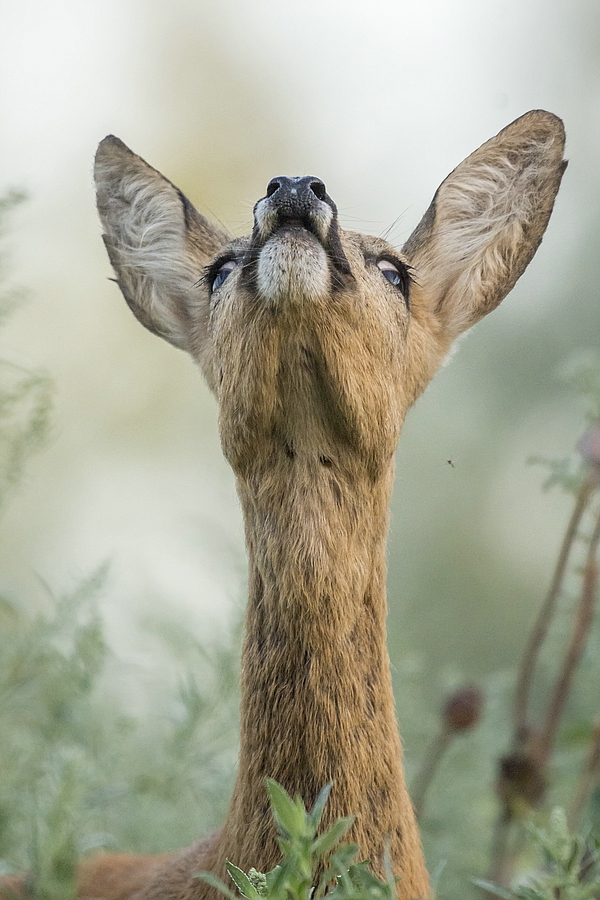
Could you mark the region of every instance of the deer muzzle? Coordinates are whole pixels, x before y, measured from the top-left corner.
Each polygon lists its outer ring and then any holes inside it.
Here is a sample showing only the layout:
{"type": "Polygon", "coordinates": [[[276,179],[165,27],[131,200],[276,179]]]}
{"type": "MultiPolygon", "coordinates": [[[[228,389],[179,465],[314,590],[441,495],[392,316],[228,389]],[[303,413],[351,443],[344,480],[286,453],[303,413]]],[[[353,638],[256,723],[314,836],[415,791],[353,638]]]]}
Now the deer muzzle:
{"type": "Polygon", "coordinates": [[[286,294],[313,296],[320,295],[331,289],[330,269],[334,269],[335,279],[350,275],[350,267],[342,246],[336,205],[328,195],[323,181],[313,176],[294,177],[278,176],[268,183],[266,196],[257,202],[254,208],[254,224],[249,258],[255,265],[259,292],[265,299],[286,294]]]}

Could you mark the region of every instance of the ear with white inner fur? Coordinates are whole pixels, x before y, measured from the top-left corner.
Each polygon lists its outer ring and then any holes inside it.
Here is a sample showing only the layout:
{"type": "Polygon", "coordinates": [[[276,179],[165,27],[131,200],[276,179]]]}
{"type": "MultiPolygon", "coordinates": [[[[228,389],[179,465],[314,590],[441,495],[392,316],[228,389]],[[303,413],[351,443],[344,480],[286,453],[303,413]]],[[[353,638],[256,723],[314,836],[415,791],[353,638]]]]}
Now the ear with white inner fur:
{"type": "Polygon", "coordinates": [[[422,220],[401,250],[415,270],[415,278],[448,338],[453,339],[495,308],[511,289],[535,254],[547,226],[566,163],[563,159],[565,136],[562,121],[551,113],[534,109],[513,122],[468,157],[442,182],[422,220]]]}
{"type": "Polygon", "coordinates": [[[190,349],[191,325],[193,321],[195,346],[202,345],[208,309],[199,308],[199,292],[194,287],[204,267],[228,240],[228,236],[199,214],[183,194],[157,171],[128,149],[122,141],[111,135],[100,143],[96,156],[94,173],[97,190],[97,205],[104,231],[104,241],[121,290],[128,304],[138,319],[150,330],[181,349],[190,349]]]}

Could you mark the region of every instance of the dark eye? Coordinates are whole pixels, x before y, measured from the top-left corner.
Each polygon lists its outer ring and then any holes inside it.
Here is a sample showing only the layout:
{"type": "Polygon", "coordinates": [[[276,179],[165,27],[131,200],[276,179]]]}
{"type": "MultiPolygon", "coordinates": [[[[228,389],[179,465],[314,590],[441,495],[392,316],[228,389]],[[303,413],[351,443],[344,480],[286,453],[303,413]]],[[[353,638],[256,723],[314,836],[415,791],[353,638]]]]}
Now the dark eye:
{"type": "Polygon", "coordinates": [[[393,285],[399,288],[408,304],[411,280],[410,269],[399,261],[396,263],[384,258],[383,258],[377,261],[377,266],[387,280],[393,285]]]}
{"type": "Polygon", "coordinates": [[[236,260],[228,260],[219,267],[212,281],[211,288],[213,292],[219,288],[225,281],[236,265],[236,260]]]}
{"type": "Polygon", "coordinates": [[[402,277],[396,265],[395,265],[385,258],[377,262],[378,267],[388,281],[394,285],[400,286],[402,281],[402,277]]]}

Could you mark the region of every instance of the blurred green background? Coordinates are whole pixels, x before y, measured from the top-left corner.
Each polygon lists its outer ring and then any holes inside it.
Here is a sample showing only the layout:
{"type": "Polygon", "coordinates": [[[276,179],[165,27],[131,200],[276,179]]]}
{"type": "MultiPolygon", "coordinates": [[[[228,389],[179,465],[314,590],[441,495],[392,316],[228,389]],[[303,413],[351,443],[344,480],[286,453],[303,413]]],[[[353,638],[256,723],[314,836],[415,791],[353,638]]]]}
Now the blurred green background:
{"type": "Polygon", "coordinates": [[[21,365],[47,371],[56,384],[50,441],[28,464],[25,481],[4,512],[0,528],[2,595],[43,610],[48,604],[47,585],[57,594],[71,590],[107,559],[110,573],[98,600],[124,707],[152,715],[162,688],[180,677],[178,664],[141,624],[171,621],[208,645],[234,628],[245,591],[243,535],[232,476],[219,451],[215,403],[189,359],[138,326],[112,282],[95,212],[90,170],[97,142],[111,131],[183,189],[199,209],[239,235],[250,230],[252,206],[275,174],[313,174],[324,179],[345,228],[384,234],[401,247],[447,173],[480,144],[529,108],[547,108],[565,119],[570,162],[546,237],[533,263],[498,312],[477,327],[409,415],[399,451],[389,550],[390,654],[398,671],[419,671],[421,694],[437,705],[449,676],[472,680],[515,665],[549,577],[571,503],[562,494],[540,492],[543,474],[525,465],[529,456],[561,457],[570,453],[584,426],[580,407],[559,373],[575,357],[600,349],[600,7],[595,0],[490,0],[425,0],[410,3],[399,0],[85,0],[25,0],[0,6],[0,188],[25,188],[31,198],[14,213],[8,243],[11,281],[29,294],[1,331],[0,356],[21,365]]]}

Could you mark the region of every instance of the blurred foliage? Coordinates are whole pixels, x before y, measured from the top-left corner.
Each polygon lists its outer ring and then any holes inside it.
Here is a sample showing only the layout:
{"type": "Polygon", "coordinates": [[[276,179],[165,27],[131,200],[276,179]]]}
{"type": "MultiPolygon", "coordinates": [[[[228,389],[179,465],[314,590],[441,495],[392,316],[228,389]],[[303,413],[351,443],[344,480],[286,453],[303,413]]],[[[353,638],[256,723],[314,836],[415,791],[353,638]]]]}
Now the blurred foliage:
{"type": "Polygon", "coordinates": [[[490,884],[482,880],[476,883],[487,892],[500,897],[504,900],[587,900],[600,894],[600,845],[593,836],[585,838],[569,833],[566,814],[558,807],[552,811],[547,829],[531,825],[529,829],[530,845],[542,858],[538,865],[538,873],[527,876],[511,890],[490,884]]]}
{"type": "MultiPolygon", "coordinates": [[[[0,509],[4,506],[8,494],[18,482],[22,474],[24,464],[29,454],[39,447],[47,433],[51,399],[51,382],[44,373],[26,370],[19,365],[0,358],[0,509]]],[[[23,299],[22,291],[6,286],[7,266],[5,255],[0,255],[0,325],[23,299]]],[[[0,239],[4,234],[7,214],[24,199],[24,194],[16,191],[9,191],[0,198],[0,239]]]]}
{"type": "MultiPolygon", "coordinates": [[[[237,724],[237,669],[239,629],[224,643],[207,648],[174,623],[153,624],[153,630],[169,653],[178,673],[178,687],[174,693],[166,679],[164,694],[151,700],[155,715],[141,714],[123,684],[122,666],[107,647],[98,601],[107,586],[108,564],[104,564],[68,593],[57,596],[44,584],[46,601],[41,609],[13,591],[0,590],[0,873],[28,870],[32,896],[38,900],[67,900],[74,895],[74,869],[79,853],[105,847],[152,850],[181,846],[215,827],[224,815],[235,766],[237,724]]],[[[39,449],[47,434],[52,386],[49,377],[0,360],[0,513],[30,454],[39,449]]],[[[8,314],[21,297],[18,290],[0,292],[0,314],[8,314]]],[[[13,193],[0,201],[0,218],[21,199],[13,193]]]]}
{"type": "MultiPolygon", "coordinates": [[[[0,858],[2,871],[31,870],[35,883],[46,885],[39,896],[67,896],[64,885],[78,853],[103,847],[153,851],[181,846],[216,826],[224,814],[234,771],[237,724],[236,686],[238,649],[236,640],[208,652],[196,643],[196,657],[182,639],[179,645],[179,692],[152,699],[159,708],[159,715],[132,714],[117,662],[108,651],[96,599],[105,588],[107,567],[102,567],[70,594],[56,598],[48,595],[48,608],[31,616],[5,600],[0,628],[0,858]]],[[[171,634],[169,644],[177,647],[171,634]]]]}

